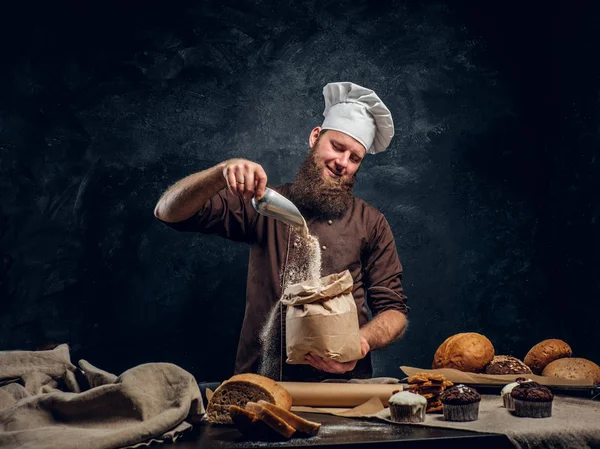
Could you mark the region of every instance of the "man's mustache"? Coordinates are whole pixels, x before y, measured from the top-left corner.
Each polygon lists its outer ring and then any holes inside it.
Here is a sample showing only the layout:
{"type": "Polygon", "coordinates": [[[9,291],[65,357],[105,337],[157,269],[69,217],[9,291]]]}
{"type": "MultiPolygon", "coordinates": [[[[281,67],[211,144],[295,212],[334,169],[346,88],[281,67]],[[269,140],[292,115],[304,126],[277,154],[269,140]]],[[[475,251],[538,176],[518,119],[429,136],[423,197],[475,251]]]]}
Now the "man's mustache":
{"type": "Polygon", "coordinates": [[[338,176],[343,176],[341,172],[339,172],[334,168],[327,166],[327,167],[330,171],[338,176]]]}
{"type": "Polygon", "coordinates": [[[327,179],[327,182],[335,185],[340,186],[347,188],[351,188],[354,184],[355,180],[355,175],[344,175],[324,164],[320,164],[323,166],[318,168],[321,171],[326,167],[340,178],[336,179],[332,178],[327,179]]]}

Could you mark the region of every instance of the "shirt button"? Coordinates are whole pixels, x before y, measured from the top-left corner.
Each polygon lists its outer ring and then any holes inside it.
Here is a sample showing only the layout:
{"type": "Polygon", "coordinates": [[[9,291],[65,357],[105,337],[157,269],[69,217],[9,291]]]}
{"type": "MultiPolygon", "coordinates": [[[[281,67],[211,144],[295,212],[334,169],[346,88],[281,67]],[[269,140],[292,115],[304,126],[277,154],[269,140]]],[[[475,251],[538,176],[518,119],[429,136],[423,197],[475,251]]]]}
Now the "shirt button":
{"type": "Polygon", "coordinates": [[[330,225],[332,225],[333,221],[332,223],[332,220],[328,220],[327,224],[328,223],[330,225]]]}
{"type": "Polygon", "coordinates": [[[322,250],[326,250],[327,248],[324,244],[322,247],[322,250]]]}

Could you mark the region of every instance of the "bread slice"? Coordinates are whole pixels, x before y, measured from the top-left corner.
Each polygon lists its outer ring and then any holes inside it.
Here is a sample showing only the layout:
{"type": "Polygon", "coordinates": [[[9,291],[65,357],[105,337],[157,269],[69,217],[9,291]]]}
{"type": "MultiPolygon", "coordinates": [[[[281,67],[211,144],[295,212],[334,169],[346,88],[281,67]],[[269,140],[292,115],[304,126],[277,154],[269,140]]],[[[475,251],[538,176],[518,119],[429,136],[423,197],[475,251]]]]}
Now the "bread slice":
{"type": "Polygon", "coordinates": [[[296,432],[295,428],[266,408],[255,402],[247,402],[245,409],[257,415],[259,419],[280,434],[286,438],[290,438],[296,432]]]}
{"type": "Polygon", "coordinates": [[[272,379],[252,373],[246,373],[233,376],[228,380],[222,383],[215,391],[208,403],[206,411],[207,420],[212,423],[229,424],[233,423],[229,410],[231,405],[235,405],[242,408],[249,402],[256,402],[260,400],[275,404],[284,409],[288,410],[291,408],[292,400],[288,391],[272,379]]]}
{"type": "Polygon", "coordinates": [[[312,436],[317,435],[322,424],[303,419],[303,418],[289,411],[268,402],[261,400],[257,403],[278,417],[283,420],[297,431],[312,436]]]}
{"type": "Polygon", "coordinates": [[[275,431],[265,423],[254,413],[238,406],[233,405],[228,409],[233,422],[233,423],[242,434],[249,439],[256,440],[265,440],[272,441],[283,440],[282,435],[275,431]]]}
{"type": "Polygon", "coordinates": [[[242,434],[249,437],[253,437],[256,432],[256,426],[259,425],[260,421],[257,415],[244,408],[235,405],[229,406],[229,412],[232,419],[234,425],[239,429],[242,434]]]}

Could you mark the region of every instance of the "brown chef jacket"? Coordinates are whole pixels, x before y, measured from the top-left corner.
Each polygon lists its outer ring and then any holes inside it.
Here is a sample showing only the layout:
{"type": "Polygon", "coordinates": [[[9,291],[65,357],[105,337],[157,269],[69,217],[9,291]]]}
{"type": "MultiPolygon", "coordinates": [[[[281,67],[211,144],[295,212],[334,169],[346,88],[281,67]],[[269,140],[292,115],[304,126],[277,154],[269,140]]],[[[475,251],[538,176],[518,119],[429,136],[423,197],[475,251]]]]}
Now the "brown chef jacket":
{"type": "MultiPolygon", "coordinates": [[[[234,241],[246,242],[250,248],[245,314],[238,346],[235,373],[258,372],[261,352],[260,333],[274,304],[280,299],[292,241],[291,227],[277,220],[258,214],[249,201],[232,194],[226,188],[216,195],[195,215],[180,223],[165,223],[170,227],[182,231],[192,231],[218,235],[234,241]]],[[[357,307],[360,327],[368,322],[368,312],[365,302],[365,295],[373,317],[384,310],[397,310],[407,315],[406,297],[403,293],[402,282],[402,268],[398,257],[392,232],[383,214],[355,196],[352,204],[343,216],[332,220],[307,220],[310,233],[317,237],[322,248],[322,276],[349,270],[354,280],[353,294],[357,307]]],[[[371,359],[369,354],[364,359],[359,360],[354,371],[339,376],[319,371],[308,365],[295,365],[281,364],[281,380],[321,380],[325,378],[366,378],[372,375],[371,359]]],[[[289,190],[289,183],[275,188],[286,197],[289,190]]],[[[283,344],[283,357],[285,360],[285,345],[283,344]]]]}

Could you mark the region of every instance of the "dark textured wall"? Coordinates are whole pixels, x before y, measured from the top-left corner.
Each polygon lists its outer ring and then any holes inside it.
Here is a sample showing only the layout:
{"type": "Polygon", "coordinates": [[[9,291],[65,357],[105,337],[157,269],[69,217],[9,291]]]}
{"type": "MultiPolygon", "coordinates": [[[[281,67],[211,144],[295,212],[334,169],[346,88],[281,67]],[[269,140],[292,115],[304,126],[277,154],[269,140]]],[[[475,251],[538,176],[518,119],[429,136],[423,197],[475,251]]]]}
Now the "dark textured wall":
{"type": "Polygon", "coordinates": [[[522,357],[533,344],[550,337],[566,339],[578,355],[600,361],[600,350],[587,336],[599,334],[600,318],[595,303],[600,292],[599,122],[598,9],[575,10],[573,4],[533,11],[508,2],[388,2],[348,1],[300,1],[294,2],[222,0],[180,3],[118,2],[22,3],[6,8],[0,27],[3,65],[0,75],[0,251],[5,255],[0,290],[0,349],[32,349],[51,342],[69,342],[75,354],[115,373],[142,362],[171,361],[193,372],[199,380],[217,380],[230,376],[244,307],[247,248],[214,237],[176,233],[153,219],[153,208],[162,191],[181,177],[238,155],[263,163],[272,184],[290,181],[307,150],[308,133],[322,121],[322,88],[327,82],[347,80],[373,88],[393,111],[397,135],[388,152],[364,160],[355,193],[384,212],[392,226],[405,272],[405,285],[412,309],[407,337],[375,356],[376,375],[397,375],[400,363],[427,367],[437,346],[453,332],[474,331],[485,333],[500,352],[522,357]]]}

